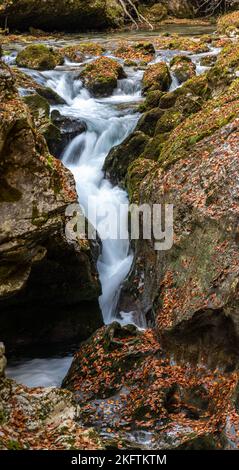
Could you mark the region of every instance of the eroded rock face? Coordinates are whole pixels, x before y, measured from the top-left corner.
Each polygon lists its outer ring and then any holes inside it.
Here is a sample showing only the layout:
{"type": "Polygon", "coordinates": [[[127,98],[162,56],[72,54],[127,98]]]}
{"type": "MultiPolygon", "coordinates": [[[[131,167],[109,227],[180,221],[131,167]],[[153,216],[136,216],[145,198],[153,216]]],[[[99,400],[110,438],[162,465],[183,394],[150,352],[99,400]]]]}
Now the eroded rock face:
{"type": "Polygon", "coordinates": [[[63,384],[74,393],[81,409],[81,419],[87,427],[93,425],[97,430],[105,434],[122,447],[154,449],[210,449],[233,448],[238,446],[238,437],[230,438],[232,426],[237,430],[239,425],[239,417],[237,412],[238,382],[238,373],[224,374],[218,370],[210,371],[202,365],[193,366],[175,363],[162,348],[153,330],[139,331],[133,326],[120,327],[117,322],[100,330],[86,343],[76,355],[71,368],[63,384]]]}
{"type": "Polygon", "coordinates": [[[122,10],[119,5],[115,0],[75,0],[68,2],[65,0],[61,0],[56,4],[55,0],[50,0],[47,2],[36,2],[36,0],[17,0],[11,1],[5,0],[2,6],[0,18],[4,26],[5,17],[8,16],[8,27],[26,31],[30,27],[39,28],[48,31],[53,31],[57,30],[66,31],[81,31],[105,29],[120,24],[123,19],[122,10]]]}
{"type": "Polygon", "coordinates": [[[0,205],[1,217],[0,250],[1,267],[0,272],[0,298],[1,310],[0,321],[1,337],[8,347],[15,347],[19,344],[30,344],[37,341],[44,342],[52,336],[54,342],[81,336],[81,314],[84,318],[83,339],[91,334],[102,322],[97,300],[100,290],[95,264],[97,253],[88,243],[68,242],[64,233],[67,220],[65,213],[66,207],[77,200],[73,176],[60,162],[51,156],[42,135],[37,132],[29,110],[17,94],[12,73],[9,68],[1,63],[0,73],[1,77],[0,91],[1,99],[0,152],[0,205]]]}

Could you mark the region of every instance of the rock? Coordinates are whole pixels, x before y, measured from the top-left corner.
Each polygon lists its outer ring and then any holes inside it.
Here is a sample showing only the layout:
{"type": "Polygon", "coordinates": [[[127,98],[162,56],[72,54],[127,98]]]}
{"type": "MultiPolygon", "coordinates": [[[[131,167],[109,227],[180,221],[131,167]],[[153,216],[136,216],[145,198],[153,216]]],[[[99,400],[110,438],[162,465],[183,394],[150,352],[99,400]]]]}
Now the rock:
{"type": "Polygon", "coordinates": [[[101,97],[110,96],[115,88],[117,87],[117,80],[121,79],[126,77],[125,73],[121,65],[115,60],[106,57],[102,57],[91,62],[84,67],[79,76],[82,81],[87,89],[91,92],[93,96],[97,97],[101,97]]]}
{"type": "Polygon", "coordinates": [[[169,69],[166,63],[162,62],[158,62],[158,63],[148,66],[144,74],[143,79],[143,84],[145,94],[146,92],[158,90],[163,91],[167,91],[170,85],[172,80],[170,74],[169,69]]]}
{"type": "Polygon", "coordinates": [[[45,45],[29,45],[17,54],[16,60],[17,66],[27,68],[38,70],[49,70],[54,69],[57,65],[61,65],[65,62],[61,54],[52,48],[50,48],[45,45]]]}
{"type": "Polygon", "coordinates": [[[41,86],[32,78],[17,67],[13,66],[11,69],[13,73],[15,82],[17,88],[20,88],[28,90],[34,90],[41,96],[47,100],[49,104],[53,105],[60,104],[65,104],[65,100],[61,97],[53,90],[50,88],[41,86]]]}
{"type": "Polygon", "coordinates": [[[170,65],[171,71],[173,72],[180,84],[195,76],[196,76],[196,66],[188,56],[184,56],[182,55],[180,56],[176,56],[171,60],[170,65]]]}
{"type": "Polygon", "coordinates": [[[144,41],[140,41],[142,42],[138,42],[130,44],[126,42],[121,42],[118,46],[114,52],[114,55],[117,57],[128,60],[133,60],[133,61],[137,60],[141,62],[147,63],[153,60],[153,58],[155,54],[155,50],[154,45],[150,42],[144,41]]]}
{"type": "Polygon", "coordinates": [[[218,33],[222,34],[226,34],[227,36],[232,37],[237,36],[239,33],[239,12],[237,11],[233,11],[233,12],[223,15],[218,19],[217,24],[217,29],[218,33]]]}
{"type": "Polygon", "coordinates": [[[71,367],[63,383],[70,391],[74,392],[81,411],[81,422],[88,426],[93,426],[110,440],[120,441],[123,448],[160,449],[221,449],[225,447],[225,433],[228,421],[232,416],[237,430],[239,425],[239,418],[236,406],[238,395],[238,373],[224,373],[218,370],[213,371],[202,365],[181,364],[174,362],[160,346],[157,336],[153,330],[140,331],[132,325],[122,327],[116,322],[100,330],[82,346],[76,354],[71,367]],[[147,432],[147,444],[142,440],[147,432]],[[110,427],[109,422],[109,405],[110,407],[110,427]]]}
{"type": "Polygon", "coordinates": [[[167,17],[168,11],[166,6],[161,4],[156,3],[158,4],[153,5],[149,8],[148,15],[149,20],[154,23],[156,23],[160,22],[167,17]]]}
{"type": "Polygon", "coordinates": [[[70,241],[65,237],[65,228],[68,218],[64,212],[70,204],[78,202],[73,177],[60,161],[51,156],[44,138],[37,130],[28,108],[17,94],[13,74],[7,66],[0,63],[0,92],[1,104],[0,149],[1,171],[0,198],[1,227],[0,238],[0,304],[1,308],[0,321],[1,338],[8,348],[15,349],[20,346],[37,343],[46,344],[50,340],[54,343],[67,340],[84,339],[103,323],[98,304],[100,289],[96,268],[97,248],[86,240],[70,241]]]}
{"type": "Polygon", "coordinates": [[[53,110],[51,114],[51,120],[56,127],[60,130],[60,142],[54,142],[55,148],[53,153],[57,156],[61,156],[64,150],[69,143],[77,136],[82,133],[86,131],[87,127],[85,123],[73,117],[68,117],[64,116],[57,110],[53,110]]]}
{"type": "Polygon", "coordinates": [[[194,16],[194,6],[192,1],[188,0],[163,0],[161,3],[166,5],[167,10],[169,14],[178,18],[193,18],[194,16]]]}
{"type": "Polygon", "coordinates": [[[182,51],[186,51],[195,54],[202,53],[210,51],[207,40],[190,37],[184,36],[180,36],[176,34],[170,36],[160,36],[157,40],[156,38],[155,44],[157,49],[165,49],[182,51]]]}
{"type": "Polygon", "coordinates": [[[62,105],[66,104],[65,100],[60,96],[52,89],[47,87],[39,87],[37,84],[36,91],[36,92],[41,96],[47,100],[50,105],[62,105]]]}
{"type": "Polygon", "coordinates": [[[79,410],[75,401],[73,394],[68,391],[57,388],[28,388],[9,379],[0,378],[0,450],[71,450],[75,449],[89,450],[104,449],[104,443],[95,430],[89,428],[84,428],[76,421],[79,417],[79,410]]]}
{"type": "Polygon", "coordinates": [[[158,118],[153,107],[157,122],[153,136],[138,159],[132,162],[125,177],[131,202],[155,204],[174,203],[174,245],[170,250],[155,252],[154,240],[134,240],[135,258],[131,273],[122,290],[118,308],[125,311],[125,304],[129,306],[131,311],[142,311],[147,315],[153,315],[164,346],[178,357],[197,362],[203,359],[212,367],[220,365],[226,369],[231,370],[237,367],[239,337],[237,304],[238,300],[239,271],[236,266],[239,258],[237,238],[237,202],[236,175],[238,171],[238,143],[239,79],[235,77],[238,66],[238,45],[234,44],[221,52],[216,64],[205,74],[187,81],[183,86],[174,92],[166,93],[160,98],[158,110],[164,113],[158,118]]]}
{"type": "Polygon", "coordinates": [[[36,0],[28,0],[27,5],[25,0],[5,0],[0,13],[0,22],[4,25],[5,18],[8,17],[8,27],[23,31],[27,31],[31,27],[48,31],[61,31],[74,32],[94,30],[103,30],[111,27],[115,27],[123,23],[124,16],[122,12],[122,9],[116,0],[83,0],[74,0],[70,3],[65,0],[59,0],[57,4],[54,0],[50,0],[47,2],[36,2],[36,0]]]}
{"type": "Polygon", "coordinates": [[[50,152],[55,156],[60,156],[58,152],[59,147],[61,140],[61,134],[60,130],[57,126],[53,124],[50,118],[50,106],[47,100],[41,96],[37,93],[23,97],[23,101],[28,105],[36,127],[39,132],[43,135],[47,142],[50,152]]]}
{"type": "Polygon", "coordinates": [[[1,341],[0,344],[0,381],[2,376],[3,377],[5,374],[5,370],[7,363],[7,361],[5,355],[5,347],[3,343],[1,341]]]}
{"type": "Polygon", "coordinates": [[[216,55],[212,55],[210,56],[206,56],[201,59],[200,64],[202,66],[210,66],[214,65],[217,60],[217,56],[216,55]]]}
{"type": "Polygon", "coordinates": [[[86,43],[81,43],[71,46],[67,46],[61,49],[61,51],[60,51],[63,55],[65,57],[69,59],[74,62],[80,62],[80,63],[90,56],[101,56],[105,51],[105,49],[101,44],[93,42],[88,42],[86,43]]]}
{"type": "Polygon", "coordinates": [[[129,136],[123,143],[117,147],[115,147],[111,150],[106,158],[103,169],[105,171],[106,175],[111,181],[114,185],[115,184],[121,183],[124,179],[127,173],[127,169],[131,162],[138,158],[143,151],[147,142],[150,139],[143,133],[139,131],[129,136]]]}

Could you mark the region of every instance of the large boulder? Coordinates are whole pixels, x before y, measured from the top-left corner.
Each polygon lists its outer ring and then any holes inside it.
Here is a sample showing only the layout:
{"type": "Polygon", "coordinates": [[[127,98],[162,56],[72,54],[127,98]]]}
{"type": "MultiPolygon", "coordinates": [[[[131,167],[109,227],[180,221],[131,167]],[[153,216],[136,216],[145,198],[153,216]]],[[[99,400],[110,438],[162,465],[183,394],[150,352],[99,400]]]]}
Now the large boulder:
{"type": "Polygon", "coordinates": [[[159,62],[155,64],[153,64],[148,66],[144,74],[143,78],[143,82],[144,92],[159,90],[162,91],[167,91],[170,86],[172,80],[170,74],[169,69],[166,63],[164,62],[159,62]]]}
{"type": "Polygon", "coordinates": [[[97,430],[121,448],[162,449],[201,449],[207,450],[238,447],[238,437],[235,432],[235,441],[230,439],[230,431],[233,425],[238,429],[239,419],[237,408],[238,392],[238,373],[224,373],[218,370],[212,371],[203,365],[178,364],[161,348],[154,330],[140,331],[133,325],[122,327],[116,322],[108,327],[100,329],[76,354],[71,367],[63,383],[64,387],[75,393],[81,412],[80,420],[87,426],[95,426],[97,430]]]}
{"type": "Polygon", "coordinates": [[[49,70],[53,69],[58,65],[63,65],[64,60],[61,54],[52,48],[50,48],[45,45],[32,45],[28,46],[18,53],[16,60],[17,66],[27,68],[38,70],[49,70]]]}
{"type": "Polygon", "coordinates": [[[237,36],[239,33],[239,11],[236,11],[220,16],[217,22],[217,31],[221,34],[225,34],[228,36],[237,36]]]}
{"type": "Polygon", "coordinates": [[[57,30],[66,31],[75,31],[100,30],[116,26],[123,21],[123,11],[116,0],[74,0],[70,2],[67,0],[59,0],[56,4],[56,0],[50,0],[46,2],[38,2],[35,0],[5,0],[1,7],[0,16],[0,20],[3,26],[7,16],[8,20],[8,27],[26,31],[30,27],[39,28],[46,31],[53,31],[57,30]]]}
{"type": "Polygon", "coordinates": [[[176,56],[171,60],[170,65],[171,71],[173,72],[177,79],[180,84],[195,76],[196,76],[196,66],[188,56],[179,55],[181,56],[176,56]]]}
{"type": "Polygon", "coordinates": [[[121,65],[117,61],[110,58],[104,57],[99,58],[85,65],[79,76],[83,82],[86,88],[91,92],[93,96],[97,97],[101,97],[110,96],[113,92],[117,85],[117,80],[121,79],[126,77],[125,73],[121,65]]]}
{"type": "Polygon", "coordinates": [[[231,368],[237,367],[239,338],[238,304],[239,286],[237,227],[238,210],[236,180],[238,169],[238,142],[239,80],[235,77],[238,66],[238,49],[236,44],[223,51],[214,67],[205,75],[188,81],[176,91],[162,96],[160,102],[163,112],[156,125],[154,137],[146,146],[142,155],[128,167],[126,178],[131,202],[157,204],[174,203],[174,246],[168,251],[155,251],[154,241],[140,240],[135,241],[135,256],[133,268],[121,294],[119,310],[141,312],[154,317],[159,332],[168,349],[194,359],[202,356],[211,364],[221,363],[231,368]]]}
{"type": "Polygon", "coordinates": [[[73,177],[60,161],[51,156],[44,138],[37,130],[29,110],[17,94],[12,73],[8,67],[1,63],[0,71],[1,79],[0,91],[1,99],[0,152],[1,171],[0,198],[1,227],[0,236],[0,299],[1,309],[0,322],[1,338],[7,345],[14,348],[21,344],[46,343],[50,340],[56,342],[78,338],[87,338],[102,322],[98,301],[100,289],[95,263],[97,252],[86,240],[69,242],[65,235],[65,226],[68,219],[64,213],[68,205],[76,202],[77,198],[73,177]]]}

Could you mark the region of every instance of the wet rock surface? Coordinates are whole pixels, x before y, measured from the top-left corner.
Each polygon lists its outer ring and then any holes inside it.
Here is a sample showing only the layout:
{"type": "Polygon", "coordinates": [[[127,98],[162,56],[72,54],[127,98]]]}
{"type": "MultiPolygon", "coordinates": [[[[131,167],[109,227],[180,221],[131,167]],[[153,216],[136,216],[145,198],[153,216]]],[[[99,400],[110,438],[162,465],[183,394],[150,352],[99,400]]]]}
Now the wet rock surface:
{"type": "Polygon", "coordinates": [[[120,448],[180,449],[209,449],[232,448],[238,444],[237,439],[239,420],[236,408],[238,373],[224,374],[218,370],[210,371],[203,364],[195,366],[176,363],[164,353],[154,330],[139,331],[133,326],[122,327],[116,322],[109,327],[99,330],[81,349],[76,355],[70,370],[63,383],[64,386],[74,392],[81,409],[81,421],[88,426],[93,425],[103,436],[120,448]],[[234,435],[231,441],[230,426],[234,427],[234,435]]]}
{"type": "Polygon", "coordinates": [[[87,337],[102,322],[97,300],[100,290],[93,252],[87,242],[81,246],[78,242],[68,243],[64,232],[67,221],[65,210],[69,204],[76,202],[75,186],[72,175],[63,167],[62,163],[50,155],[45,140],[36,128],[29,109],[19,97],[15,88],[14,77],[8,67],[1,63],[1,175],[0,195],[1,213],[1,242],[0,246],[1,266],[0,276],[1,280],[0,298],[1,306],[0,320],[2,337],[7,346],[13,348],[20,344],[36,342],[35,328],[37,323],[39,336],[44,343],[52,335],[55,342],[64,340],[64,333],[68,339],[78,335],[82,338],[87,337]],[[85,325],[82,337],[79,328],[74,329],[83,311],[85,325]],[[86,322],[86,310],[89,318],[86,322]]]}

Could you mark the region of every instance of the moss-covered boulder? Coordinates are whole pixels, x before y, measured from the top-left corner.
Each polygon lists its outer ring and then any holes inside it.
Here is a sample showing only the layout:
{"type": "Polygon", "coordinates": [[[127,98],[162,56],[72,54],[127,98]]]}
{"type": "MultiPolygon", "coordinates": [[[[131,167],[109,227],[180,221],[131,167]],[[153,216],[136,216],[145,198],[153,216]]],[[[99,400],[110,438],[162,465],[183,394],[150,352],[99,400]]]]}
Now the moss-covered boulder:
{"type": "Polygon", "coordinates": [[[146,41],[143,41],[139,42],[131,43],[125,42],[121,42],[118,46],[114,52],[114,56],[127,60],[131,60],[135,61],[135,60],[146,63],[152,61],[155,53],[155,49],[153,44],[150,42],[146,41]]]}
{"type": "Polygon", "coordinates": [[[202,57],[200,61],[200,65],[203,66],[209,67],[213,65],[214,65],[217,60],[217,56],[215,55],[207,55],[209,56],[202,57]]]}
{"type": "Polygon", "coordinates": [[[196,365],[177,363],[162,348],[155,333],[152,329],[141,331],[132,325],[121,327],[119,323],[115,322],[109,326],[101,329],[75,354],[71,368],[62,385],[76,394],[81,414],[82,423],[95,426],[99,432],[114,440],[121,441],[121,448],[160,449],[211,449],[233,448],[234,443],[230,444],[228,423],[234,418],[237,427],[239,423],[237,408],[238,390],[237,392],[238,373],[224,373],[218,370],[210,370],[202,364],[196,365]],[[142,433],[147,433],[147,443],[142,443],[142,433]],[[108,412],[110,406],[110,422],[108,412]]]}
{"type": "Polygon", "coordinates": [[[34,121],[35,126],[38,131],[43,135],[47,142],[49,150],[54,156],[58,156],[56,150],[58,146],[61,139],[61,133],[58,127],[53,124],[50,117],[50,106],[48,102],[45,98],[41,96],[37,93],[23,97],[23,99],[29,108],[34,121]]]}
{"type": "Polygon", "coordinates": [[[143,77],[143,85],[144,91],[146,94],[146,92],[158,90],[163,91],[167,91],[172,81],[168,66],[165,62],[158,62],[160,63],[153,64],[147,67],[143,77]]]}
{"type": "Polygon", "coordinates": [[[176,56],[171,60],[170,65],[171,71],[173,72],[177,79],[180,84],[186,81],[196,75],[196,66],[188,56],[180,55],[176,56]]]}
{"type": "Polygon", "coordinates": [[[217,22],[217,29],[219,33],[228,35],[229,36],[235,36],[239,35],[239,11],[235,11],[224,15],[220,17],[219,18],[217,22]]]}
{"type": "Polygon", "coordinates": [[[91,62],[84,67],[79,76],[83,82],[86,88],[91,92],[93,96],[98,97],[110,96],[114,90],[117,86],[117,80],[127,77],[121,65],[117,61],[106,57],[102,57],[91,62]]]}
{"type": "Polygon", "coordinates": [[[81,43],[65,47],[60,50],[64,57],[74,62],[80,62],[84,61],[87,57],[94,56],[100,56],[105,52],[105,48],[100,44],[95,42],[83,42],[81,43]]]}
{"type": "Polygon", "coordinates": [[[40,29],[46,31],[61,31],[74,32],[94,30],[103,30],[111,27],[115,27],[123,24],[124,18],[124,14],[122,8],[117,0],[73,0],[69,2],[68,0],[59,0],[56,4],[55,0],[42,1],[38,2],[35,0],[6,0],[1,4],[0,21],[4,27],[5,18],[8,17],[8,27],[24,31],[28,31],[29,27],[40,29]]]}
{"type": "Polygon", "coordinates": [[[63,65],[64,60],[61,54],[57,51],[52,48],[48,47],[44,45],[32,45],[28,46],[18,53],[16,60],[17,66],[27,68],[38,70],[49,70],[54,69],[58,65],[63,65]]]}
{"type": "Polygon", "coordinates": [[[156,5],[152,5],[149,9],[147,6],[147,16],[150,21],[154,23],[158,23],[160,22],[167,17],[168,11],[166,6],[159,3],[154,4],[156,5]]]}
{"type": "Polygon", "coordinates": [[[111,150],[106,158],[104,165],[104,170],[108,178],[115,184],[122,182],[125,177],[128,168],[131,162],[138,158],[142,154],[146,144],[149,139],[143,132],[137,131],[128,137],[120,146],[116,147],[111,150]]]}

